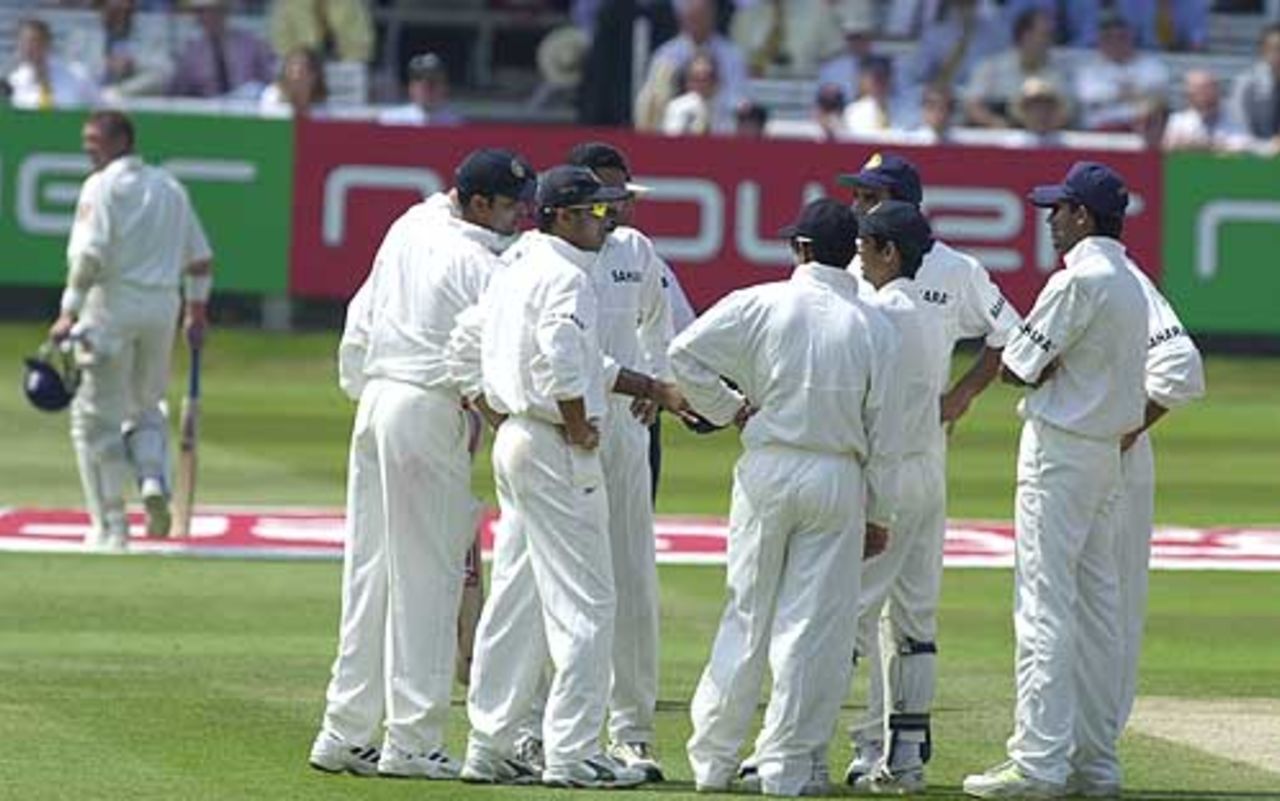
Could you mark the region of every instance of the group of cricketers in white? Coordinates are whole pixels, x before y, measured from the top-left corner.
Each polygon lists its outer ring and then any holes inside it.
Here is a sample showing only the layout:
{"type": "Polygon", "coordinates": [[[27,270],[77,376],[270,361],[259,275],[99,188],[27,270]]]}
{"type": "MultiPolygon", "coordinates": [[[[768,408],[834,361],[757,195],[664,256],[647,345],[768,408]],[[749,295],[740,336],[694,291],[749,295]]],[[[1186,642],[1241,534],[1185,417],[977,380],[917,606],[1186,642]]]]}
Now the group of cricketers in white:
{"type": "Polygon", "coordinates": [[[699,792],[745,787],[776,795],[816,795],[828,790],[827,748],[856,662],[871,670],[867,715],[851,729],[856,753],[843,778],[861,792],[922,792],[930,751],[945,513],[945,457],[948,429],[997,375],[1025,387],[1016,502],[1016,713],[1007,762],[964,780],[964,792],[981,798],[1119,794],[1121,776],[1115,748],[1134,696],[1153,510],[1153,464],[1147,429],[1166,411],[1204,393],[1200,356],[1169,305],[1128,257],[1120,240],[1129,195],[1120,177],[1101,163],[1078,162],[1062,182],[1033,191],[1064,261],[1023,321],[976,260],[932,239],[916,169],[899,155],[878,155],[839,182],[854,189],[854,206],[815,200],[785,232],[797,265],[790,279],[731,292],[676,335],[671,321],[671,275],[647,238],[629,224],[638,191],[621,152],[589,142],[539,177],[518,154],[477,150],[458,167],[454,188],[415,205],[392,225],[349,311],[340,351],[341,386],[359,403],[353,435],[339,653],[310,763],[323,771],[483,782],[615,789],[664,779],[653,748],[658,658],[657,585],[646,429],[659,407],[693,422],[739,428],[745,452],[735,467],[728,546],[728,602],[692,704],[688,757],[699,792]],[[455,660],[454,616],[423,610],[456,610],[476,511],[469,487],[469,421],[478,413],[496,429],[492,458],[500,508],[489,595],[478,624],[466,703],[471,732],[461,763],[443,749],[455,660]],[[984,345],[970,370],[950,385],[952,347],[975,337],[984,345]],[[767,666],[772,679],[763,726],[747,759],[741,758],[767,666]],[[538,230],[517,232],[525,208],[531,208],[538,230]]]}
{"type": "MultiPolygon", "coordinates": [[[[868,665],[871,690],[844,781],[862,792],[921,792],[930,751],[945,510],[946,431],[996,376],[1025,387],[1016,492],[1016,706],[1007,762],[964,780],[964,792],[979,797],[1113,796],[1121,788],[1116,742],[1134,703],[1155,491],[1149,428],[1167,411],[1204,394],[1201,358],[1173,310],[1120,244],[1129,195],[1120,177],[1101,163],[1077,162],[1062,182],[1033,190],[1063,261],[1023,321],[974,259],[932,239],[916,168],[898,155],[877,155],[839,183],[853,187],[854,206],[814,200],[785,232],[797,264],[790,279],[732,292],[675,334],[672,319],[673,276],[644,235],[629,225],[637,192],[623,154],[601,142],[576,146],[566,163],[541,174],[508,150],[478,149],[458,166],[454,188],[413,206],[392,224],[349,311],[339,353],[340,385],[358,404],[351,442],[340,639],[324,716],[309,762],[325,772],[608,789],[664,780],[654,749],[660,639],[647,430],[660,408],[701,426],[738,426],[745,451],[733,473],[725,612],[692,703],[688,757],[699,792],[752,786],[769,795],[819,795],[828,790],[826,751],[856,662],[868,665]],[[471,731],[461,764],[443,750],[455,671],[456,615],[477,514],[469,483],[478,417],[497,429],[492,454],[500,508],[490,591],[478,624],[466,703],[471,731]],[[767,712],[750,756],[740,759],[767,667],[772,675],[767,712]],[[984,339],[972,369],[948,385],[954,343],[984,339]],[[518,230],[531,210],[538,230],[518,230]]],[[[171,176],[134,155],[132,123],[119,112],[94,112],[83,132],[94,170],[83,187],[68,249],[69,279],[50,337],[76,340],[87,375],[72,405],[72,434],[97,546],[121,548],[127,537],[123,498],[131,465],[152,528],[167,527],[166,427],[161,403],[180,304],[193,344],[204,332],[212,253],[184,191],[171,176]]]]}

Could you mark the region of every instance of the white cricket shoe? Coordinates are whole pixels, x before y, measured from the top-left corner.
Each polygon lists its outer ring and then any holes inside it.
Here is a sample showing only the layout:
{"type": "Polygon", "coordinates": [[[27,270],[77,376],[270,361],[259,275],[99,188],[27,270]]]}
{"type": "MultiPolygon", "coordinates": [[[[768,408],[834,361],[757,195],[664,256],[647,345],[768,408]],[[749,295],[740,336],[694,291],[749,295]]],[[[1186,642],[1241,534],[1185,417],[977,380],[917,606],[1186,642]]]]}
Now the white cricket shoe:
{"type": "Polygon", "coordinates": [[[517,760],[526,763],[540,773],[545,769],[545,757],[543,741],[532,735],[526,735],[519,738],[515,745],[515,752],[517,760]]]}
{"type": "Polygon", "coordinates": [[[377,774],[379,763],[379,752],[376,747],[354,745],[327,731],[321,731],[317,736],[310,751],[309,764],[315,769],[330,773],[349,773],[359,776],[372,776],[377,774]]]}
{"type": "Polygon", "coordinates": [[[435,749],[428,753],[410,753],[394,747],[384,749],[378,762],[377,771],[379,776],[395,778],[420,778],[436,780],[449,780],[458,779],[462,766],[441,749],[435,749]]]}
{"type": "MultiPolygon", "coordinates": [[[[815,758],[812,768],[811,776],[802,787],[799,793],[802,796],[822,796],[830,794],[830,774],[825,761],[815,758]]],[[[737,776],[737,780],[742,791],[753,794],[758,794],[762,792],[762,784],[758,767],[751,758],[741,763],[737,776]]]]}
{"type": "Polygon", "coordinates": [[[466,758],[459,775],[460,780],[468,783],[518,785],[532,785],[541,781],[542,771],[514,756],[504,756],[492,750],[472,743],[468,746],[466,758]]]}
{"type": "Polygon", "coordinates": [[[968,776],[963,780],[963,791],[968,795],[980,798],[1058,798],[1066,796],[1066,785],[1048,782],[1026,775],[1013,760],[1009,760],[982,773],[968,776]]]}
{"type": "Polygon", "coordinates": [[[905,795],[923,793],[927,787],[923,765],[917,764],[912,766],[908,766],[891,769],[887,766],[882,766],[871,773],[861,776],[853,785],[855,792],[883,795],[905,795]]]}
{"type": "Polygon", "coordinates": [[[168,496],[161,481],[155,478],[146,478],[141,482],[140,493],[145,512],[146,521],[145,528],[147,537],[168,537],[172,520],[168,496]]]}
{"type": "Polygon", "coordinates": [[[596,789],[612,789],[634,787],[645,782],[646,776],[643,770],[625,765],[602,753],[574,763],[562,766],[550,766],[543,772],[542,781],[544,785],[555,787],[596,789]]]}
{"type": "Polygon", "coordinates": [[[859,780],[873,773],[883,760],[883,743],[879,741],[868,740],[855,743],[856,752],[845,772],[845,784],[856,788],[859,780]]]}
{"type": "Polygon", "coordinates": [[[648,782],[664,782],[665,778],[660,764],[653,753],[652,747],[648,742],[631,742],[611,743],[607,754],[617,761],[628,767],[637,768],[644,772],[648,782]]]}

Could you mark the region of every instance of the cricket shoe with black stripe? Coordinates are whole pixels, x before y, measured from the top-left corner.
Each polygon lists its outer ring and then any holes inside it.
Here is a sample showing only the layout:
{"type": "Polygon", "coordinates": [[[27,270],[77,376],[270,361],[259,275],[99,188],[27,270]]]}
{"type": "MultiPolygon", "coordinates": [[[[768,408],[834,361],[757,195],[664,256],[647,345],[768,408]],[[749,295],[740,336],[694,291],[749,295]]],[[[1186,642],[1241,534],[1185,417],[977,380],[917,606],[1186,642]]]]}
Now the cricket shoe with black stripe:
{"type": "Polygon", "coordinates": [[[172,519],[169,502],[169,498],[163,484],[159,479],[147,478],[142,481],[140,488],[140,493],[145,512],[145,529],[148,537],[165,537],[169,536],[172,519]]]}
{"type": "Polygon", "coordinates": [[[309,763],[312,768],[329,773],[349,773],[359,776],[372,776],[377,775],[380,757],[378,747],[355,745],[328,731],[321,731],[317,736],[310,752],[309,763]]]}
{"type": "Polygon", "coordinates": [[[665,782],[663,771],[652,750],[652,746],[646,742],[636,741],[632,742],[613,742],[608,749],[608,755],[624,765],[642,770],[648,782],[665,782]]]}
{"type": "Polygon", "coordinates": [[[513,755],[505,756],[485,747],[472,743],[468,746],[466,758],[459,776],[462,782],[484,784],[530,785],[539,783],[543,777],[541,771],[513,755]]]}
{"type": "Polygon", "coordinates": [[[378,775],[383,777],[398,778],[418,778],[440,780],[458,779],[462,766],[441,749],[435,749],[427,753],[409,753],[393,746],[384,749],[378,764],[378,775]]]}
{"type": "Polygon", "coordinates": [[[544,785],[564,788],[613,789],[633,787],[646,782],[645,772],[638,768],[628,766],[602,753],[575,763],[558,766],[549,766],[543,774],[542,780],[544,785]]]}

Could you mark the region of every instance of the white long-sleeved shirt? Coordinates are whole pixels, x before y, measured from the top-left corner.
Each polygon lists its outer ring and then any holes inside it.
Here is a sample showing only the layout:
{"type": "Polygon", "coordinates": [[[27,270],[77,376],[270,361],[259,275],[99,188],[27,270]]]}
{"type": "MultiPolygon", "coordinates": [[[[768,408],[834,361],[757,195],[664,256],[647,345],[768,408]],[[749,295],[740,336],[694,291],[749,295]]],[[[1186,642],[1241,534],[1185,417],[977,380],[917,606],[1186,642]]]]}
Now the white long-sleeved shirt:
{"type": "Polygon", "coordinates": [[[530,416],[556,423],[564,422],[557,402],[582,398],[588,419],[604,419],[606,411],[605,367],[598,344],[598,310],[592,270],[598,254],[581,250],[556,236],[532,231],[521,238],[519,255],[494,278],[484,300],[480,363],[485,397],[490,406],[500,413],[530,416]]]}
{"type": "Polygon", "coordinates": [[[884,313],[898,334],[899,350],[893,373],[898,382],[903,422],[902,455],[906,457],[939,451],[945,444],[945,435],[940,416],[940,398],[946,387],[951,346],[942,318],[925,307],[913,280],[900,277],[882,286],[868,299],[869,303],[884,313]]]}
{"type": "Polygon", "coordinates": [[[1148,321],[1148,336],[1145,366],[1145,390],[1148,399],[1167,409],[1174,409],[1205,395],[1205,382],[1201,355],[1171,305],[1156,288],[1153,282],[1130,261],[1128,265],[1139,282],[1147,299],[1148,321]]]}
{"type": "Polygon", "coordinates": [[[117,158],[88,177],[82,186],[67,249],[68,261],[73,265],[86,255],[100,265],[94,282],[109,292],[113,285],[122,285],[147,289],[178,289],[185,268],[192,263],[211,259],[212,252],[200,222],[182,185],[164,169],[146,164],[138,156],[129,155],[117,158]]]}
{"type": "Polygon", "coordinates": [[[1028,391],[1019,406],[1019,413],[1080,436],[1098,439],[1117,439],[1142,425],[1145,406],[1144,379],[1148,337],[1148,301],[1120,242],[1110,238],[1094,236],[1084,238],[1064,255],[1065,269],[1052,274],[1022,326],[1003,351],[1003,364],[1028,384],[1039,379],[1044,368],[1056,359],[1060,362],[1057,371],[1039,387],[1028,391]]]}
{"type": "Polygon", "coordinates": [[[497,233],[436,210],[424,202],[411,207],[391,225],[376,255],[368,277],[349,304],[344,332],[339,348],[339,384],[350,397],[357,400],[368,379],[384,378],[434,389],[458,390],[448,368],[447,347],[458,315],[477,301],[499,261],[492,251],[497,233]]]}
{"type": "Polygon", "coordinates": [[[867,486],[867,521],[888,525],[896,502],[902,419],[897,389],[898,336],[884,314],[858,299],[856,278],[844,269],[811,263],[797,267],[789,281],[769,283],[729,293],[673,340],[670,352],[672,371],[694,410],[719,426],[730,423],[746,397],[758,410],[743,429],[742,440],[747,448],[778,446],[855,457],[863,464],[867,486]],[[721,380],[721,375],[733,381],[742,393],[729,389],[721,380]]]}

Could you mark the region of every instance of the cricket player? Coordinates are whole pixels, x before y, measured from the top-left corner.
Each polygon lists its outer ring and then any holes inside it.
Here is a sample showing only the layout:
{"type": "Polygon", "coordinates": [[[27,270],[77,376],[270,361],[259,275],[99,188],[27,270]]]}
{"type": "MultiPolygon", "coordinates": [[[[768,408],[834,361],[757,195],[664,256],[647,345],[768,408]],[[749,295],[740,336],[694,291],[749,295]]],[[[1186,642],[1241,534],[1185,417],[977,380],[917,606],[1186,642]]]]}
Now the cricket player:
{"type": "MultiPolygon", "coordinates": [[[[651,782],[665,778],[653,750],[654,720],[658,686],[658,635],[659,611],[651,480],[648,464],[648,426],[658,415],[657,403],[611,392],[601,434],[600,455],[609,504],[609,532],[617,601],[609,711],[609,753],[624,764],[643,769],[651,782]]],[[[672,335],[671,308],[664,279],[666,268],[648,237],[632,226],[636,193],[644,189],[632,183],[628,162],[620,151],[604,142],[584,142],[571,149],[566,163],[590,169],[605,186],[625,189],[627,196],[613,205],[613,227],[592,270],[598,300],[600,348],[607,360],[634,371],[668,379],[667,352],[672,335]]],[[[544,700],[536,704],[516,750],[527,761],[540,762],[544,700]]]]}
{"type": "Polygon", "coordinates": [[[491,593],[480,619],[467,708],[472,726],[462,778],[468,782],[529,784],[540,780],[550,786],[604,788],[635,786],[647,778],[644,770],[626,765],[605,753],[598,742],[608,703],[617,598],[608,525],[609,500],[599,451],[611,390],[676,406],[684,405],[674,386],[630,370],[603,356],[600,349],[600,314],[594,271],[612,227],[611,204],[626,198],[627,190],[604,186],[588,168],[564,164],[540,177],[536,203],[539,230],[521,237],[518,255],[495,277],[482,303],[481,368],[485,403],[500,420],[493,455],[498,497],[504,523],[495,548],[491,593]],[[542,725],[546,768],[541,771],[516,755],[515,741],[536,700],[539,681],[548,658],[554,670],[542,725]]]}
{"type": "Polygon", "coordinates": [[[730,598],[691,706],[693,733],[686,746],[698,791],[726,790],[738,767],[738,754],[755,711],[766,664],[773,678],[770,699],[755,751],[762,792],[772,795],[814,794],[825,790],[825,760],[818,766],[813,757],[830,739],[850,674],[849,646],[854,637],[862,559],[883,549],[894,510],[901,426],[896,334],[883,314],[858,300],[856,280],[846,269],[856,250],[857,224],[851,209],[825,198],[805,206],[795,224],[786,230],[797,266],[790,280],[739,290],[721,300],[675,339],[670,352],[673,371],[695,411],[714,424],[740,423],[745,451],[736,466],[730,516],[727,581],[730,598]],[[741,391],[730,389],[720,377],[730,379],[741,391]]]}
{"type": "Polygon", "coordinates": [[[134,152],[135,138],[132,121],[119,111],[98,111],[90,114],[82,129],[83,148],[94,168],[81,189],[67,250],[68,280],[60,302],[60,315],[48,331],[55,342],[74,336],[84,378],[71,406],[71,434],[92,529],[85,541],[91,546],[121,551],[128,543],[124,492],[131,476],[136,481],[146,512],[146,531],[149,536],[166,536],[170,527],[167,420],[162,403],[168,383],[173,342],[181,307],[188,342],[194,346],[203,341],[212,282],[211,251],[199,220],[182,185],[164,169],[148,165],[134,152]]]}
{"type": "MultiPolygon", "coordinates": [[[[876,627],[862,629],[856,658],[865,657],[870,679],[866,715],[851,728],[856,753],[845,773],[846,784],[854,785],[880,767],[897,764],[905,776],[927,760],[931,733],[928,713],[936,682],[935,614],[940,593],[945,522],[946,437],[930,434],[930,467],[920,471],[932,484],[918,487],[918,498],[931,505],[941,498],[945,507],[913,536],[913,558],[904,560],[884,608],[883,633],[876,627]],[[897,749],[890,753],[885,752],[886,737],[897,749]]],[[[950,380],[951,356],[957,341],[982,337],[983,349],[971,368],[940,398],[940,420],[948,432],[998,373],[1002,348],[1021,321],[978,260],[935,239],[910,285],[920,305],[941,319],[948,342],[942,361],[932,360],[944,389],[950,380]]],[[[838,183],[854,188],[854,211],[864,215],[882,201],[897,200],[920,206],[924,198],[918,173],[911,161],[893,154],[874,154],[857,173],[839,176],[838,183]]],[[[861,254],[850,267],[861,277],[864,265],[861,254]]],[[[863,281],[864,298],[874,298],[876,293],[863,281]]]]}
{"type": "MultiPolygon", "coordinates": [[[[945,436],[937,405],[945,390],[952,344],[941,315],[925,305],[914,279],[933,241],[930,226],[916,205],[903,201],[883,200],[859,218],[858,251],[862,277],[875,291],[865,299],[886,314],[899,336],[900,348],[895,370],[902,385],[903,440],[897,515],[893,525],[893,535],[885,552],[863,564],[856,653],[873,653],[883,609],[892,598],[892,630],[896,639],[895,664],[901,665],[905,652],[917,653],[935,640],[938,584],[920,579],[940,576],[945,525],[945,436]]],[[[877,768],[857,780],[856,788],[883,793],[919,792],[925,788],[924,763],[929,757],[929,713],[934,691],[933,672],[900,670],[891,674],[890,686],[900,691],[889,719],[889,746],[877,768]]]]}
{"type": "Polygon", "coordinates": [[[466,553],[474,537],[468,451],[469,430],[459,390],[448,374],[445,350],[458,313],[475,303],[497,264],[498,240],[514,232],[534,185],[535,175],[525,160],[505,150],[477,150],[462,162],[454,176],[461,216],[431,214],[418,203],[390,226],[364,285],[353,299],[339,352],[340,385],[359,402],[351,440],[339,647],[328,689],[325,716],[310,755],[310,765],[322,771],[433,779],[456,778],[460,766],[443,750],[454,671],[456,618],[466,553]],[[372,744],[385,719],[381,750],[372,744]]]}
{"type": "Polygon", "coordinates": [[[1002,356],[1004,379],[1029,389],[1018,407],[1024,421],[1017,466],[1015,579],[1016,699],[1014,731],[1007,744],[1009,761],[964,780],[963,791],[980,798],[1061,796],[1074,772],[1095,785],[1119,787],[1120,769],[1116,753],[1120,667],[1117,570],[1114,538],[1121,473],[1121,439],[1144,424],[1144,371],[1148,334],[1148,301],[1120,240],[1129,195],[1121,177],[1105,165],[1077,161],[1060,184],[1036,187],[1029,197],[1035,206],[1050,208],[1049,223],[1054,248],[1063,255],[1065,268],[1053,274],[1002,356]]]}

